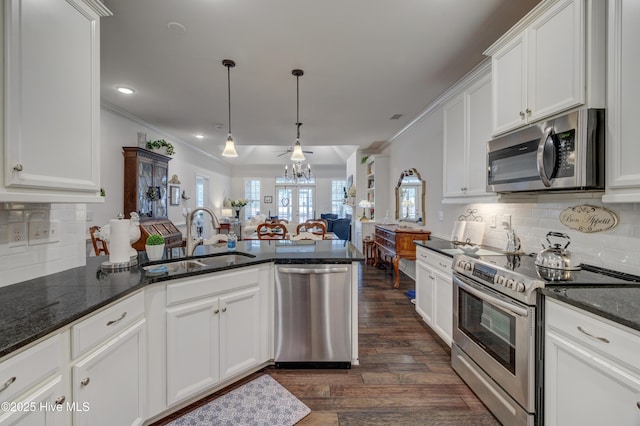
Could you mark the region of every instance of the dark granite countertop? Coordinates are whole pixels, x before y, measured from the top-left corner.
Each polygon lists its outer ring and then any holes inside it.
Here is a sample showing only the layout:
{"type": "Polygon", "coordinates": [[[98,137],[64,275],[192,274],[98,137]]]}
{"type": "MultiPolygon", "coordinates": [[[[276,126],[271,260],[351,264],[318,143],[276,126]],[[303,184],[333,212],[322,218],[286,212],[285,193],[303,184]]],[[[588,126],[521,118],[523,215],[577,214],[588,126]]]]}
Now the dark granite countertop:
{"type": "Polygon", "coordinates": [[[555,299],[636,330],[640,331],[640,285],[636,284],[626,284],[628,285],[616,286],[559,286],[548,287],[538,290],[545,296],[555,299]]]}
{"type": "MultiPolygon", "coordinates": [[[[123,272],[102,272],[101,263],[108,260],[108,256],[92,257],[87,258],[86,266],[76,268],[0,288],[0,358],[38,339],[152,283],[269,262],[280,264],[317,264],[363,262],[363,256],[351,243],[338,240],[310,241],[273,241],[238,241],[236,252],[249,254],[254,257],[243,257],[233,265],[218,265],[172,274],[147,276],[144,266],[162,262],[148,262],[144,251],[139,254],[139,266],[123,272]]],[[[228,253],[226,245],[198,246],[193,258],[201,258],[228,253]]]]}
{"type": "MultiPolygon", "coordinates": [[[[448,240],[443,239],[434,237],[432,237],[428,240],[418,240],[414,241],[414,244],[437,252],[443,255],[450,257],[454,257],[454,250],[458,249],[459,251],[460,244],[456,244],[448,240]]],[[[503,251],[494,247],[480,245],[481,249],[489,251],[496,254],[503,254],[503,251]]],[[[462,253],[461,249],[459,253],[462,253]]]]}

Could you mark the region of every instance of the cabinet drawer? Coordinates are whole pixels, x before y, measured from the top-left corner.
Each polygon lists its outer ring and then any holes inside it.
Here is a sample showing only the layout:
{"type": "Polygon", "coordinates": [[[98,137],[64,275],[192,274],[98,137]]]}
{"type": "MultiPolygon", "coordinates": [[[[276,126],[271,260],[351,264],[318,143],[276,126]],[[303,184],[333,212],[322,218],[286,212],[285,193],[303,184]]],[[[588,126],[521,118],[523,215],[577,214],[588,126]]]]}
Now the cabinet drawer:
{"type": "Polygon", "coordinates": [[[433,269],[441,272],[448,275],[451,274],[452,263],[453,259],[443,255],[441,255],[431,250],[425,249],[426,248],[417,247],[416,252],[417,261],[418,261],[427,265],[433,269]]]}
{"type": "Polygon", "coordinates": [[[638,371],[638,353],[640,353],[640,336],[634,332],[623,329],[585,313],[580,312],[547,298],[546,307],[546,327],[571,338],[588,347],[592,348],[624,363],[638,371]]]}
{"type": "Polygon", "coordinates": [[[248,268],[246,269],[239,269],[232,272],[222,274],[218,273],[212,274],[207,274],[199,278],[182,280],[171,283],[167,285],[167,293],[166,302],[168,306],[222,293],[240,288],[259,284],[259,268],[248,268]]]}
{"type": "Polygon", "coordinates": [[[120,332],[140,318],[144,316],[145,311],[144,304],[144,292],[140,292],[96,314],[72,327],[71,335],[72,347],[72,358],[77,358],[93,347],[120,332]]]}
{"type": "Polygon", "coordinates": [[[5,361],[0,364],[0,401],[11,401],[13,397],[20,395],[30,388],[58,371],[62,363],[61,356],[61,340],[60,335],[56,335],[21,353],[5,361]]]}

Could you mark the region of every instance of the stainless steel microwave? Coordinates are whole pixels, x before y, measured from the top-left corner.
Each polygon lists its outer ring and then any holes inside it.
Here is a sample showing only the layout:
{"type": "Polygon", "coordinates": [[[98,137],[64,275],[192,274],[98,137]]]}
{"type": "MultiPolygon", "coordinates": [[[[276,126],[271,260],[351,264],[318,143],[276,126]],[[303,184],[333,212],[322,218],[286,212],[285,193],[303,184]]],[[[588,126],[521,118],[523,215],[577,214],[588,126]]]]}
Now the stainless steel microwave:
{"type": "Polygon", "coordinates": [[[533,191],[561,191],[604,190],[605,172],[604,144],[605,136],[605,109],[580,109],[558,117],[534,124],[510,134],[489,141],[487,145],[487,191],[502,193],[533,191]]]}

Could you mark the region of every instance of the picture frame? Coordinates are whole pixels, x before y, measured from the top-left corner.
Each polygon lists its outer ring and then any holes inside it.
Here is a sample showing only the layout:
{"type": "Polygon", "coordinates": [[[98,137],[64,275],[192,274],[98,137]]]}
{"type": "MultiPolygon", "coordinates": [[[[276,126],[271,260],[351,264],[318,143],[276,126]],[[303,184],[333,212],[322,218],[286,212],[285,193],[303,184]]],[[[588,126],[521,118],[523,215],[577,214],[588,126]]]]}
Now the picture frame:
{"type": "Polygon", "coordinates": [[[265,204],[269,204],[273,202],[273,200],[272,196],[264,196],[263,201],[265,204]]]}
{"type": "Polygon", "coordinates": [[[179,205],[180,203],[180,186],[176,185],[169,185],[169,193],[170,205],[179,205]]]}

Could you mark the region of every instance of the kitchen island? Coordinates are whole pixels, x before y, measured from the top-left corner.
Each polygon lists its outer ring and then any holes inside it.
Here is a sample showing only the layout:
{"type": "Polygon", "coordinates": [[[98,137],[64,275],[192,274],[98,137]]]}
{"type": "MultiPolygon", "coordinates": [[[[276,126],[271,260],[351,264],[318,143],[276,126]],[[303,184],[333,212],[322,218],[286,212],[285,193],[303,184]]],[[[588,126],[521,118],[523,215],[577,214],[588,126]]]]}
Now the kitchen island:
{"type": "MultiPolygon", "coordinates": [[[[5,384],[3,396],[8,401],[59,404],[55,401],[80,401],[92,407],[86,411],[54,411],[44,414],[57,424],[142,424],[167,415],[274,362],[275,265],[328,265],[349,266],[347,277],[350,311],[345,324],[351,335],[351,364],[358,364],[357,302],[358,264],[365,259],[351,243],[343,241],[275,241],[240,241],[234,251],[228,251],[226,245],[199,246],[192,257],[148,262],[145,252],[139,254],[140,265],[126,271],[104,273],[100,265],[108,256],[88,258],[86,266],[0,288],[0,372],[5,384]]],[[[0,423],[22,421],[24,413],[0,411],[0,423]]]]}
{"type": "MultiPolygon", "coordinates": [[[[180,275],[162,275],[148,276],[140,265],[128,271],[107,273],[100,270],[101,263],[108,260],[108,256],[88,257],[86,266],[73,269],[0,288],[0,359],[26,345],[111,303],[153,283],[264,263],[289,264],[338,264],[364,261],[362,254],[352,245],[343,241],[238,241],[236,252],[253,255],[232,265],[209,269],[193,270],[180,275]]],[[[226,243],[197,247],[194,258],[205,257],[222,253],[228,253],[226,243]]],[[[139,264],[144,265],[164,262],[148,262],[145,252],[139,252],[139,264]]]]}

